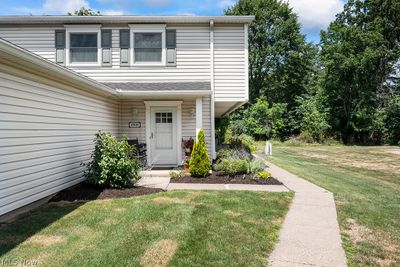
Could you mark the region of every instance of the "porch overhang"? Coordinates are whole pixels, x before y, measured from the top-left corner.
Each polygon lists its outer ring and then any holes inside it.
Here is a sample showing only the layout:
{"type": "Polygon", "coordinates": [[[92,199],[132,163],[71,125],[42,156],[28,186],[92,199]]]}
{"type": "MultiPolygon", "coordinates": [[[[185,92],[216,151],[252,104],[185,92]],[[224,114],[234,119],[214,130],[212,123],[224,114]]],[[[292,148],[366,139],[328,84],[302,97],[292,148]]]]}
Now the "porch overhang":
{"type": "Polygon", "coordinates": [[[128,96],[142,97],[157,96],[155,97],[163,96],[161,97],[172,96],[176,97],[179,96],[185,97],[190,96],[204,96],[211,95],[211,82],[171,82],[155,83],[133,82],[118,83],[112,82],[114,83],[102,83],[105,85],[116,90],[116,91],[119,96],[123,96],[130,97],[128,96]]]}

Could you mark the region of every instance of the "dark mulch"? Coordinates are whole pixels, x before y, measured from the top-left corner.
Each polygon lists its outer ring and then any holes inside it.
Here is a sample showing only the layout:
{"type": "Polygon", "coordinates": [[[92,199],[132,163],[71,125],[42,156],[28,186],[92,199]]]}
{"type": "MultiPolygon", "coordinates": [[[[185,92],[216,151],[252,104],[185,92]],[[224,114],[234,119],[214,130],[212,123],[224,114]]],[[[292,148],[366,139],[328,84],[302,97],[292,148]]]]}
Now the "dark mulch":
{"type": "Polygon", "coordinates": [[[136,187],[124,189],[117,189],[99,188],[87,183],[82,183],[67,189],[61,191],[54,196],[49,202],[66,201],[71,201],[69,202],[78,201],[85,201],[103,199],[116,198],[120,198],[143,195],[152,194],[160,192],[164,192],[164,190],[156,188],[136,187]]]}
{"type": "Polygon", "coordinates": [[[282,183],[274,178],[262,179],[253,178],[251,175],[240,175],[230,176],[222,174],[217,172],[213,172],[210,176],[203,178],[198,178],[189,176],[178,178],[171,179],[171,183],[197,183],[220,184],[252,184],[273,185],[282,185],[282,183]]]}

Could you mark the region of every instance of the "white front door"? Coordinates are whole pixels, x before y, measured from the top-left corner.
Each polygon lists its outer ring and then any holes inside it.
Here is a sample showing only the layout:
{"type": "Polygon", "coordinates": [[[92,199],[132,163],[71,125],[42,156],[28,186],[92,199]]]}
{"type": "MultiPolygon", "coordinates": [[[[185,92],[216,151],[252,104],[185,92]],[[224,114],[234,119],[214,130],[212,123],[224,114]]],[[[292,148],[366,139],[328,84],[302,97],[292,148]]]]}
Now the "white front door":
{"type": "Polygon", "coordinates": [[[150,133],[151,151],[152,165],[178,165],[177,158],[177,112],[176,108],[170,107],[153,107],[152,106],[150,120],[151,118],[150,133]]]}

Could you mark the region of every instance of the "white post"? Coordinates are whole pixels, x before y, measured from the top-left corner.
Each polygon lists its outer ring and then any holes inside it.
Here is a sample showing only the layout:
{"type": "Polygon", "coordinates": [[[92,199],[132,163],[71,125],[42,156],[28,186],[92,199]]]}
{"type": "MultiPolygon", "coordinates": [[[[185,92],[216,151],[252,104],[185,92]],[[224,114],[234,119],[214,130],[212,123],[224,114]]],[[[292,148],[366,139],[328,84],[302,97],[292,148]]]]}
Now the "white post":
{"type": "Polygon", "coordinates": [[[268,156],[272,156],[272,144],[268,141],[266,141],[265,148],[265,155],[268,156]]]}
{"type": "Polygon", "coordinates": [[[199,132],[202,127],[202,97],[197,97],[196,100],[196,141],[199,132]]]}

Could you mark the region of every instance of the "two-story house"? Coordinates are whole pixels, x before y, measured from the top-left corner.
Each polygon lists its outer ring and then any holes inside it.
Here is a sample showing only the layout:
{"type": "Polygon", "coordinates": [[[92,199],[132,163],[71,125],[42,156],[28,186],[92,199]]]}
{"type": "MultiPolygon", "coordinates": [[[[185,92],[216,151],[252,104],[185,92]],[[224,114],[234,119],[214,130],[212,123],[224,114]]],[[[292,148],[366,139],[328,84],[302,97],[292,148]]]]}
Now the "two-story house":
{"type": "Polygon", "coordinates": [[[80,163],[87,161],[93,148],[94,134],[100,130],[120,136],[124,134],[147,145],[147,163],[152,166],[175,166],[181,164],[183,154],[181,147],[182,140],[195,137],[200,129],[204,129],[210,158],[215,159],[215,132],[214,119],[228,114],[248,101],[248,24],[255,18],[251,16],[95,16],[88,17],[67,16],[2,16],[0,23],[0,215],[55,193],[60,190],[82,181],[83,168],[80,163]]]}

